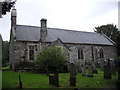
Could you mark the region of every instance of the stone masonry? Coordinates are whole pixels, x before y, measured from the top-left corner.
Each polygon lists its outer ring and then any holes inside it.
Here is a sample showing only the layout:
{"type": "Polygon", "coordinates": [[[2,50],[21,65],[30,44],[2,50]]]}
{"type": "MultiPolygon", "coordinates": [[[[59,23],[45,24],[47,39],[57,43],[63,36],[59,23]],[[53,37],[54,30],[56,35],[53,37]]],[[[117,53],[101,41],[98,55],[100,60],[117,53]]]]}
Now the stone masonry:
{"type": "MultiPolygon", "coordinates": [[[[10,50],[10,56],[9,57],[10,57],[10,64],[12,69],[14,69],[15,67],[14,67],[16,62],[20,61],[21,60],[22,61],[22,60],[26,60],[26,61],[34,61],[36,59],[36,56],[38,52],[41,51],[42,49],[45,49],[45,48],[53,45],[61,47],[65,53],[65,55],[68,57],[68,63],[74,63],[76,66],[77,67],[77,71],[81,71],[81,69],[80,68],[82,64],[85,64],[86,62],[94,62],[94,63],[98,63],[101,62],[101,60],[114,59],[117,54],[116,54],[116,48],[114,42],[112,40],[108,39],[108,37],[107,38],[106,37],[104,37],[104,35],[99,35],[99,34],[96,34],[94,33],[94,35],[92,33],[81,32],[77,31],[78,33],[80,33],[80,35],[76,36],[76,40],[72,40],[72,39],[75,39],[74,37],[74,34],[76,34],[76,31],[72,31],[73,34],[73,38],[69,36],[71,33],[70,33],[71,31],[70,30],[60,30],[59,28],[58,30],[52,28],[47,28],[47,20],[46,19],[41,19],[41,27],[38,28],[38,27],[32,27],[32,26],[24,26],[24,25],[23,26],[22,25],[20,26],[15,23],[17,22],[17,12],[15,8],[14,9],[12,9],[12,13],[11,13],[11,34],[10,34],[10,48],[9,49],[10,50]],[[85,37],[87,38],[89,36],[89,34],[94,36],[93,37],[94,37],[95,34],[96,36],[100,36],[100,39],[102,37],[102,39],[105,39],[102,41],[102,40],[95,41],[93,44],[92,42],[87,42],[89,38],[88,39],[85,39],[86,42],[84,42],[84,39],[85,37]],[[78,36],[80,36],[81,34],[85,34],[83,39],[79,38],[77,39],[78,36]],[[67,35],[65,37],[62,36],[62,34],[66,34],[67,32],[69,32],[68,37],[70,37],[70,38],[67,38],[67,35]],[[21,36],[22,35],[21,33],[26,34],[24,36],[21,36]],[[30,55],[34,54],[32,58],[30,55]],[[77,42],[75,42],[77,40],[77,41],[80,41],[80,42],[77,43],[77,42]],[[32,30],[31,28],[34,28],[35,30],[32,30]],[[102,49],[102,52],[99,51],[102,49]],[[34,33],[36,33],[36,35],[34,35],[34,33]],[[53,29],[53,31],[50,30],[53,29]],[[50,32],[53,32],[53,33],[50,33],[50,32]],[[88,36],[85,36],[87,34],[88,36]],[[82,40],[84,43],[82,43],[82,40]],[[78,50],[81,50],[78,52],[78,50]],[[22,31],[24,31],[24,33],[22,31]],[[54,30],[55,32],[53,32],[54,30]],[[36,32],[38,32],[37,34],[36,32]],[[59,32],[59,34],[57,32],[59,32]],[[39,35],[38,33],[40,33],[39,35]],[[54,33],[56,33],[55,35],[54,33]],[[53,36],[52,34],[54,34],[53,36]],[[99,41],[99,43],[97,43],[99,41]],[[103,56],[101,56],[103,54],[103,56]],[[99,53],[102,53],[102,54],[99,53]]],[[[95,37],[95,40],[97,38],[99,39],[99,37],[95,37]]],[[[94,41],[94,38],[93,38],[93,40],[90,40],[90,41],[94,41]]],[[[91,38],[92,39],[92,37],[91,38]]]]}

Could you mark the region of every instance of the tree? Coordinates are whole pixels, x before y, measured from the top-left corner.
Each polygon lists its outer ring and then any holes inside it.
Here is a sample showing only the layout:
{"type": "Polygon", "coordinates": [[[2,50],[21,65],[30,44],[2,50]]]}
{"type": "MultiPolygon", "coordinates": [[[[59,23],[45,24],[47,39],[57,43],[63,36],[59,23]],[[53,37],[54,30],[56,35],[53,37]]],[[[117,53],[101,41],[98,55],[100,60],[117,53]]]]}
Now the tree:
{"type": "Polygon", "coordinates": [[[7,12],[10,12],[11,8],[12,8],[16,1],[16,0],[15,1],[11,0],[5,0],[1,2],[0,3],[2,10],[0,13],[3,15],[6,15],[7,12]]]}
{"type": "Polygon", "coordinates": [[[7,41],[3,41],[2,44],[2,65],[5,66],[8,64],[9,60],[9,42],[7,41]]]}
{"type": "Polygon", "coordinates": [[[95,32],[103,34],[101,33],[104,33],[106,35],[115,42],[116,42],[119,34],[118,32],[119,32],[116,26],[117,25],[110,24],[106,24],[108,25],[104,25],[96,27],[95,28],[95,32]]]}
{"type": "Polygon", "coordinates": [[[66,57],[61,49],[61,48],[55,46],[53,47],[49,47],[46,49],[40,52],[39,53],[37,56],[36,64],[38,67],[39,68],[45,69],[47,73],[49,71],[50,72],[59,72],[62,68],[63,70],[64,65],[66,65],[66,57]]]}
{"type": "Polygon", "coordinates": [[[107,36],[116,43],[117,49],[117,54],[120,55],[120,32],[117,28],[116,25],[110,24],[106,24],[108,25],[104,25],[96,27],[95,26],[95,30],[93,30],[97,33],[104,34],[107,36]]]}

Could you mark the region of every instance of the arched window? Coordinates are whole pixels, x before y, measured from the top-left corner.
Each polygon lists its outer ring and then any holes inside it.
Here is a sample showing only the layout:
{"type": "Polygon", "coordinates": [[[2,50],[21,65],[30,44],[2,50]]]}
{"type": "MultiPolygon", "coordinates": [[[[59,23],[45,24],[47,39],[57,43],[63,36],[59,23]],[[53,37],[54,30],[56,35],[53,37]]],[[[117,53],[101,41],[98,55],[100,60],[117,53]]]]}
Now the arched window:
{"type": "Polygon", "coordinates": [[[100,53],[100,58],[104,58],[104,53],[102,48],[101,47],[100,51],[99,55],[100,53]]]}
{"type": "Polygon", "coordinates": [[[78,52],[78,59],[83,59],[83,50],[79,49],[78,52]]]}
{"type": "Polygon", "coordinates": [[[31,49],[29,52],[29,60],[34,60],[34,50],[31,49]]]}

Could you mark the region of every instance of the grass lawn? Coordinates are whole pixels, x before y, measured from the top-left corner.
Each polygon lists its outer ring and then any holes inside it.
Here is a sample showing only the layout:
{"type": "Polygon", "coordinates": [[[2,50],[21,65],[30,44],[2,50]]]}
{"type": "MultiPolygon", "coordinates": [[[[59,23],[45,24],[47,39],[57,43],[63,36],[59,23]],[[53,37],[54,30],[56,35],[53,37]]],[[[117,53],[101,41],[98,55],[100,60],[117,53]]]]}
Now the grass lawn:
{"type": "MultiPolygon", "coordinates": [[[[23,84],[23,88],[54,88],[54,86],[50,86],[49,83],[48,76],[45,75],[47,74],[38,74],[27,72],[16,72],[8,70],[9,71],[3,71],[2,74],[2,87],[5,88],[17,88],[18,86],[18,78],[20,73],[23,84]]],[[[116,82],[118,77],[116,76],[118,75],[112,75],[112,79],[111,80],[107,80],[103,79],[103,72],[99,70],[98,71],[99,74],[94,74],[94,77],[83,77],[82,78],[81,73],[78,73],[76,77],[77,77],[76,86],[78,88],[115,88],[115,82],[116,82]]],[[[59,81],[60,87],[58,88],[72,88],[69,85],[69,73],[60,73],[59,76],[59,81]]]]}

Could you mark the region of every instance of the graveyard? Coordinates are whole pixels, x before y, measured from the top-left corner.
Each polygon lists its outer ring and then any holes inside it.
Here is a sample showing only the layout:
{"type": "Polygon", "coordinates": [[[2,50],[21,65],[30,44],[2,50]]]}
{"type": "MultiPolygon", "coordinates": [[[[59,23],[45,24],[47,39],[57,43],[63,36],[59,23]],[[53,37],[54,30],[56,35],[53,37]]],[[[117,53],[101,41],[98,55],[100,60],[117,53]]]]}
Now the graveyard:
{"type": "MultiPolygon", "coordinates": [[[[21,75],[21,79],[23,86],[23,88],[115,88],[116,86],[116,81],[118,80],[118,76],[117,74],[115,75],[112,74],[111,77],[111,79],[104,79],[104,72],[97,68],[98,74],[93,74],[93,77],[84,76],[83,77],[81,73],[77,73],[76,78],[76,86],[70,86],[70,73],[59,73],[59,87],[56,87],[52,85],[49,85],[49,77],[45,74],[40,74],[29,72],[15,72],[11,70],[3,70],[2,75],[2,87],[5,88],[18,88],[19,86],[19,75],[21,75]]],[[[87,71],[86,73],[88,73],[87,71]]]]}

